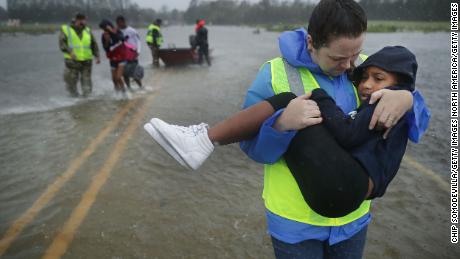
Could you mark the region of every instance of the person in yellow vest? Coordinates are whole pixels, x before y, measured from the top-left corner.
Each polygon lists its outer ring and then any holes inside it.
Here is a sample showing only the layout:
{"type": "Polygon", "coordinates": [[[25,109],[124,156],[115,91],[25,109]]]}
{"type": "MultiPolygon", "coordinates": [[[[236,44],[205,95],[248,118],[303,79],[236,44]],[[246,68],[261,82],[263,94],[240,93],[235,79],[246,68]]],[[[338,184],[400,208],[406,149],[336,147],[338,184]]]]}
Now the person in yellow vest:
{"type": "MultiPolygon", "coordinates": [[[[265,202],[268,231],[271,236],[276,258],[361,258],[366,240],[367,227],[371,219],[369,210],[371,202],[367,199],[353,211],[344,216],[331,218],[320,215],[311,209],[305,201],[299,188],[283,157],[291,141],[300,129],[315,125],[321,122],[317,105],[310,100],[303,100],[278,111],[263,123],[257,135],[253,138],[240,144],[243,151],[254,160],[265,164],[264,185],[263,198],[265,202]]],[[[353,0],[321,0],[312,12],[307,31],[300,29],[281,34],[279,44],[282,57],[271,60],[264,64],[247,93],[244,109],[282,92],[292,92],[299,96],[319,87],[332,97],[343,112],[348,113],[356,109],[361,104],[354,87],[346,72],[352,68],[360,55],[367,25],[367,18],[362,8],[353,0]]],[[[373,101],[380,100],[371,118],[369,128],[381,127],[386,129],[386,134],[409,110],[413,115],[404,118],[408,124],[410,141],[418,141],[416,132],[420,132],[419,119],[424,116],[418,109],[411,110],[413,103],[423,105],[421,95],[407,90],[376,91],[372,96],[373,101]]],[[[189,130],[195,134],[203,130],[203,125],[195,125],[189,130]]],[[[197,146],[194,151],[199,152],[197,146]]]]}
{"type": "Polygon", "coordinates": [[[71,24],[62,25],[59,37],[59,42],[60,50],[63,52],[65,61],[64,80],[65,81],[67,90],[72,97],[78,97],[79,95],[77,88],[78,79],[80,79],[82,96],[86,97],[92,93],[92,82],[91,78],[93,56],[96,58],[96,64],[100,63],[99,51],[98,46],[90,29],[86,25],[86,15],[78,13],[75,17],[71,24]]]}
{"type": "Polygon", "coordinates": [[[148,28],[146,40],[147,44],[151,50],[152,55],[153,59],[153,64],[155,67],[159,67],[159,50],[163,42],[163,38],[160,29],[162,23],[162,19],[156,19],[154,23],[150,25],[149,26],[148,28]]]}
{"type": "MultiPolygon", "coordinates": [[[[282,157],[298,130],[319,123],[316,107],[306,100],[276,113],[265,121],[257,136],[253,139],[240,144],[243,151],[254,160],[265,164],[263,198],[265,202],[268,231],[271,236],[275,254],[277,258],[314,258],[362,258],[368,225],[371,219],[369,210],[372,201],[366,200],[355,210],[345,216],[332,218],[322,216],[312,210],[305,201],[293,176],[282,157]]],[[[253,84],[247,92],[244,108],[251,106],[277,93],[289,91],[301,95],[312,90],[316,85],[325,90],[335,101],[338,106],[347,114],[357,108],[359,103],[353,84],[348,78],[347,71],[353,67],[361,52],[367,25],[367,18],[365,12],[354,0],[321,0],[314,9],[309,20],[307,31],[301,29],[283,33],[278,40],[282,59],[274,59],[263,65],[253,84]]],[[[385,91],[373,114],[370,127],[372,129],[377,121],[383,126],[392,127],[412,106],[414,100],[410,91],[385,91]]],[[[415,126],[416,122],[413,120],[408,123],[415,126]]]]}

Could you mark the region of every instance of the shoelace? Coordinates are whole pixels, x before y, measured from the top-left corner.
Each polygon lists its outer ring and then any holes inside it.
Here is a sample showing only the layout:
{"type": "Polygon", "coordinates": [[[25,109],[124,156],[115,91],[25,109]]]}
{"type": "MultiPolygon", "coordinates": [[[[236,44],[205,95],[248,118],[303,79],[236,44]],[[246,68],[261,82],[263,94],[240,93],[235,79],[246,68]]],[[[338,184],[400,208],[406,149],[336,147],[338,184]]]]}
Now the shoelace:
{"type": "Polygon", "coordinates": [[[176,129],[177,130],[181,131],[181,132],[190,136],[196,136],[200,134],[204,133],[207,131],[208,125],[204,123],[202,123],[198,125],[192,125],[187,127],[183,126],[175,125],[169,125],[172,127],[176,129]]]}
{"type": "Polygon", "coordinates": [[[198,125],[194,125],[190,126],[192,130],[195,135],[195,136],[201,134],[205,133],[207,131],[207,127],[208,125],[204,123],[202,123],[198,125]]]}

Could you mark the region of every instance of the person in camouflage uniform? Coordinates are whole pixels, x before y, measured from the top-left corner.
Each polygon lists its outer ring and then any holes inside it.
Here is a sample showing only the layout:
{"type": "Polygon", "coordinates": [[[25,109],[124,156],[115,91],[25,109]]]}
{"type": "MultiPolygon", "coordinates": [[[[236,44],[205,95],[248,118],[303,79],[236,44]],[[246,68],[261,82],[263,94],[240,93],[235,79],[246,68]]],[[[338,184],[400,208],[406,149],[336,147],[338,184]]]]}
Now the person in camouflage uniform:
{"type": "Polygon", "coordinates": [[[64,79],[69,94],[73,97],[78,97],[79,95],[77,88],[77,84],[79,79],[81,84],[82,96],[87,97],[92,91],[92,83],[91,79],[92,63],[93,55],[96,59],[96,64],[100,64],[99,50],[94,37],[90,29],[86,25],[86,16],[82,14],[77,14],[70,25],[63,25],[60,32],[59,41],[60,50],[64,53],[65,62],[64,79]]]}

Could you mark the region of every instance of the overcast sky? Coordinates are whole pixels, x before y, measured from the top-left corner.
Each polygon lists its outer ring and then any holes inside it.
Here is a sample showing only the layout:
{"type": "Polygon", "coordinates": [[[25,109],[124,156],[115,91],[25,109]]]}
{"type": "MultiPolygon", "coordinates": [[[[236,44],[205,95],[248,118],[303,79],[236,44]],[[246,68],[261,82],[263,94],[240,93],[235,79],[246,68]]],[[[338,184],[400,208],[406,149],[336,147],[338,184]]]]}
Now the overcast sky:
{"type": "MultiPolygon", "coordinates": [[[[190,0],[132,0],[130,1],[138,3],[141,7],[150,7],[155,9],[158,10],[164,5],[168,7],[170,9],[186,10],[190,2],[190,0]]],[[[5,7],[6,5],[6,0],[0,0],[0,6],[5,7]]],[[[255,3],[261,1],[259,0],[247,0],[250,2],[255,3]]],[[[290,1],[294,1],[292,0],[287,0],[290,1]]],[[[311,1],[314,2],[316,1],[311,1]]]]}

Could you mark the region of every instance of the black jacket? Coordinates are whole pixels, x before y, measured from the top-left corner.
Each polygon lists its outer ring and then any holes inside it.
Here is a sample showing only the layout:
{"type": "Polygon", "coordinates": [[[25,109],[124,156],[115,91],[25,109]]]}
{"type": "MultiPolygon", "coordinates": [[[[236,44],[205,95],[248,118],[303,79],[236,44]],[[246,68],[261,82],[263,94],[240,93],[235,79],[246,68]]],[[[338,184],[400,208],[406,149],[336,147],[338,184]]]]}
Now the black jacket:
{"type": "Polygon", "coordinates": [[[204,46],[208,44],[208,31],[204,26],[200,28],[196,31],[196,42],[197,46],[204,46]]]}
{"type": "Polygon", "coordinates": [[[403,156],[405,152],[408,140],[408,123],[404,117],[392,128],[387,139],[383,139],[383,132],[375,130],[368,129],[376,104],[370,105],[366,102],[358,109],[354,120],[351,116],[347,115],[336,105],[334,100],[322,89],[315,89],[312,93],[311,99],[317,102],[320,109],[324,124],[328,130],[336,139],[338,143],[351,153],[351,154],[364,168],[374,183],[373,191],[370,198],[381,197],[385,192],[387,187],[398,171],[403,156]]]}
{"type": "MultiPolygon", "coordinates": [[[[324,124],[342,146],[351,152],[352,156],[358,160],[366,170],[373,181],[374,188],[370,198],[381,197],[385,192],[387,187],[396,174],[400,166],[401,161],[405,152],[408,140],[408,123],[404,116],[391,130],[387,139],[383,140],[383,131],[369,130],[368,127],[376,106],[376,104],[370,105],[366,101],[360,106],[354,119],[350,116],[345,114],[335,103],[333,99],[322,89],[315,89],[312,93],[311,99],[316,101],[320,109],[324,124]]],[[[354,70],[353,78],[358,84],[361,79],[363,72],[367,67],[373,66],[378,67],[388,72],[396,74],[398,78],[398,86],[387,87],[394,90],[404,90],[413,91],[415,88],[415,81],[418,65],[414,54],[404,47],[400,46],[391,46],[384,48],[372,55],[368,57],[369,58],[354,70]]]]}

